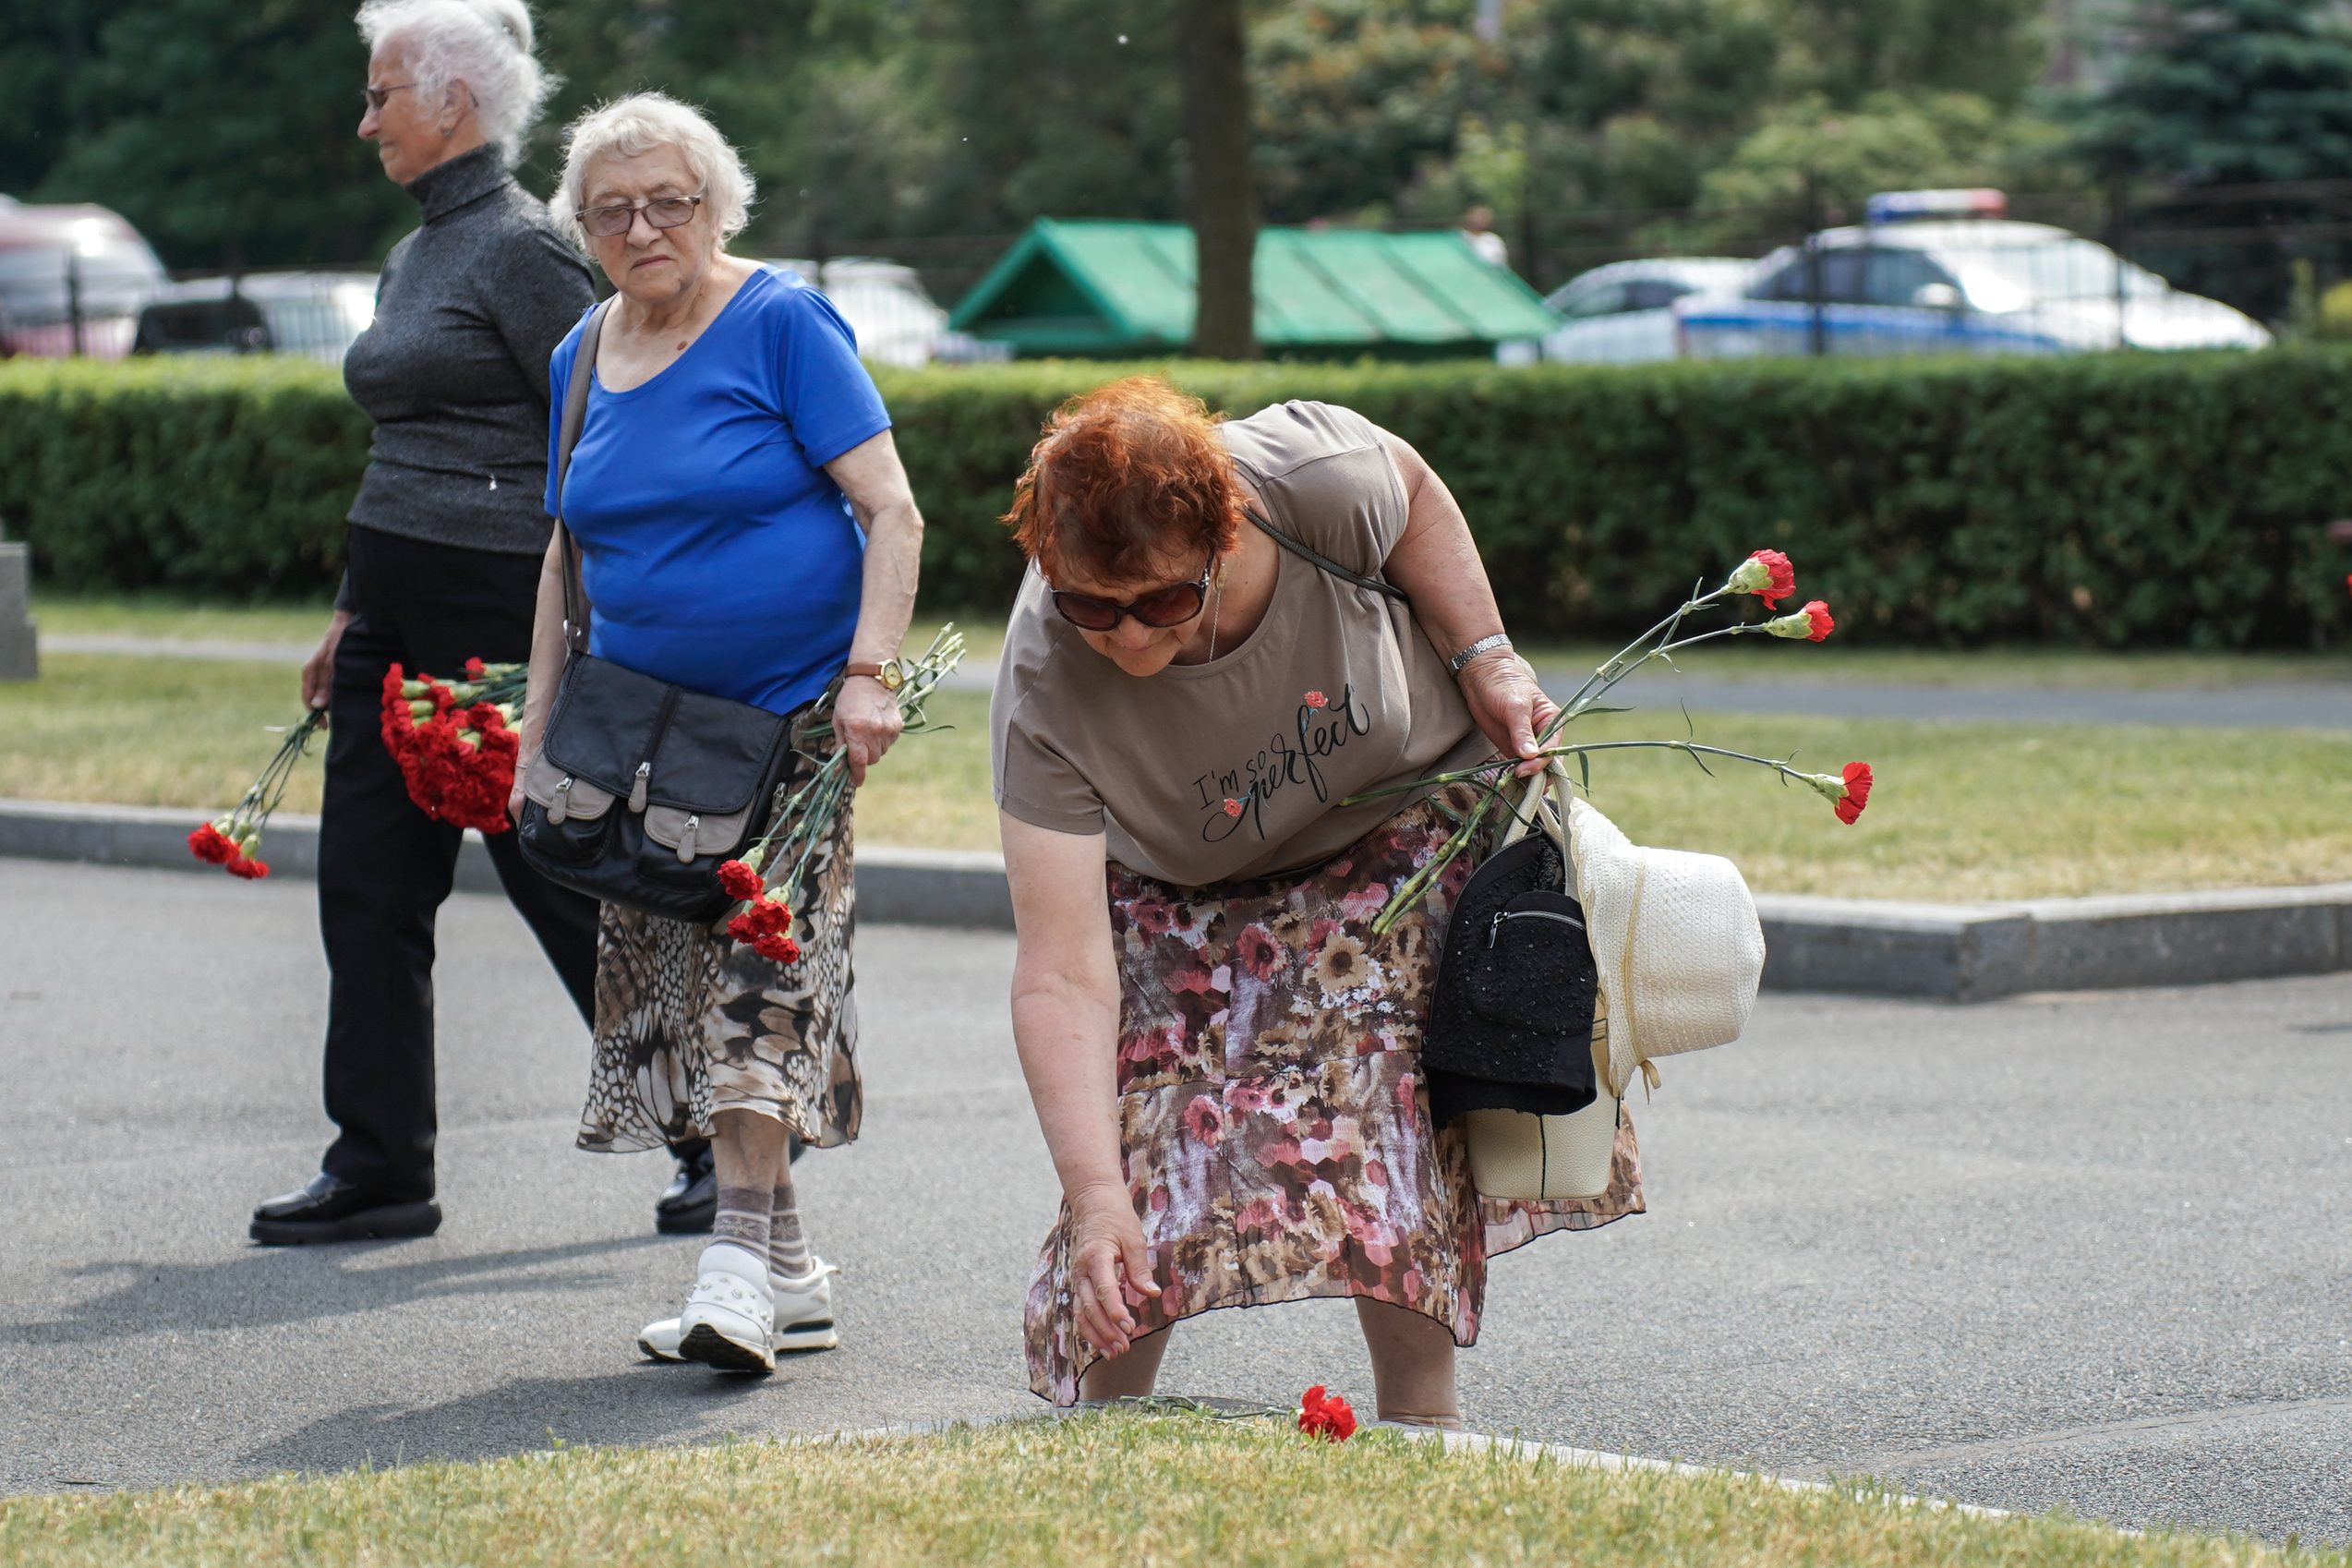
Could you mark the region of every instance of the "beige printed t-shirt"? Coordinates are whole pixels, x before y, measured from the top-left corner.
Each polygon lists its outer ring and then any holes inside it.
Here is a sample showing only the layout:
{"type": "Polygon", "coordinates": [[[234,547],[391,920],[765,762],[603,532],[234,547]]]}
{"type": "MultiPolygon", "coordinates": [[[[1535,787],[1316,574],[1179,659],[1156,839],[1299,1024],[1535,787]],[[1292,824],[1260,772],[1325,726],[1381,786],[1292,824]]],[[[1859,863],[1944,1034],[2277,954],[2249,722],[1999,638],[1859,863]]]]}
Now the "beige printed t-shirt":
{"type": "MultiPolygon", "coordinates": [[[[1405,793],[1342,808],[1345,796],[1476,763],[1491,754],[1444,662],[1401,601],[1352,584],[1279,547],[1278,577],[1267,615],[1246,642],[1203,665],[1171,665],[1153,677],[1132,677],[1090,648],[1055,609],[1034,568],[1026,575],[1007,629],[991,712],[995,798],[1005,812],[1043,828],[1078,835],[1106,834],[1109,859],[1149,876],[1188,887],[1310,867],[1328,860],[1417,798],[1405,793]]],[[[1261,496],[1272,525],[1352,571],[1375,577],[1405,528],[1407,500],[1377,427],[1352,410],[1317,403],[1291,402],[1220,427],[1233,456],[1261,496]]]]}

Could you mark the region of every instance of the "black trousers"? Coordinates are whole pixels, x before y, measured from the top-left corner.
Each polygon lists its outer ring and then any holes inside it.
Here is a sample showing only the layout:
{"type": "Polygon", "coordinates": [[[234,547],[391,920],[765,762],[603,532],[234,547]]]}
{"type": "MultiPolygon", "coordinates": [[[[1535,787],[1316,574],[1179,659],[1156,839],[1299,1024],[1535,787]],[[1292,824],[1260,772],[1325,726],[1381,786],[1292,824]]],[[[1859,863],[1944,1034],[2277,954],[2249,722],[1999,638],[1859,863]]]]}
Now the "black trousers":
{"type": "MultiPolygon", "coordinates": [[[[492,662],[528,658],[540,559],[438,545],[356,525],[350,530],[349,577],[355,617],[341,640],[334,669],[319,854],[320,924],[332,980],[324,1067],[325,1109],[341,1131],[322,1163],[326,1172],[404,1200],[433,1195],[436,1118],[432,970],[437,911],[451,892],[463,830],[430,819],[413,803],[379,732],[381,681],[390,663],[450,678],[473,656],[492,662]]],[[[542,879],[522,861],[512,832],[486,838],[501,881],[585,1019],[592,1018],[597,902],[542,879]]]]}

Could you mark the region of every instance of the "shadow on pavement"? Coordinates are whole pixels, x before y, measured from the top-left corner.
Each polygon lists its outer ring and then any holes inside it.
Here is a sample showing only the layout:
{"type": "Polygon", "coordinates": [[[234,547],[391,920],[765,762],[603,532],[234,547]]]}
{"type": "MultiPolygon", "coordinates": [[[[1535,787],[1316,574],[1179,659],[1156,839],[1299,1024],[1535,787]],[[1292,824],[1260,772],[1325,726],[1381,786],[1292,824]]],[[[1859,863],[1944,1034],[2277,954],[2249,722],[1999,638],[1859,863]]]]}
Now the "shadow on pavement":
{"type": "Polygon", "coordinates": [[[180,1330],[245,1329],[370,1312],[428,1297],[588,1290],[610,1282],[607,1271],[544,1272],[548,1265],[606,1257],[619,1250],[663,1244],[670,1238],[634,1235],[623,1238],[439,1258],[385,1266],[350,1267],[407,1242],[308,1248],[253,1248],[229,1260],[199,1264],[162,1264],[127,1260],[92,1262],[66,1272],[73,1279],[120,1273],[130,1276],[112,1291],[78,1305],[65,1319],[0,1326],[0,1344],[64,1345],[120,1339],[136,1325],[168,1323],[180,1330]]]}
{"type": "Polygon", "coordinates": [[[570,1445],[659,1443],[696,1430],[790,1374],[770,1378],[715,1373],[705,1368],[645,1362],[622,1371],[585,1377],[522,1379],[437,1405],[409,1410],[391,1404],[366,1405],[337,1412],[240,1456],[239,1465],[269,1469],[313,1472],[440,1459],[483,1459],[549,1449],[555,1439],[570,1445]]]}

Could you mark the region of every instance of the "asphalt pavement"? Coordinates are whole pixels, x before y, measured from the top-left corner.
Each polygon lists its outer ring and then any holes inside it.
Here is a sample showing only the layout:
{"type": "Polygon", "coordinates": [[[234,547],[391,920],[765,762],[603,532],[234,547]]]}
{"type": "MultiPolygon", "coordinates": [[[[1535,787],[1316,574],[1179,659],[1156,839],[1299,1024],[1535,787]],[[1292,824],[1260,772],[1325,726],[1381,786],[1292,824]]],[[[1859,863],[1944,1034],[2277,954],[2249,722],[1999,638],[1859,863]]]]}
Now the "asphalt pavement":
{"type": "MultiPolygon", "coordinates": [[[[637,1361],[633,1332],[683,1295],[696,1247],[650,1231],[664,1159],[588,1156],[570,1148],[584,1079],[584,1035],[517,919],[494,897],[459,895],[441,922],[441,1233],[427,1241],[275,1251],[244,1240],[249,1205],[307,1176],[328,1133],[317,1102],[323,983],[309,886],[0,860],[0,1490],[135,1486],[597,1442],[663,1441],[1038,1412],[1020,1367],[1019,1302],[1055,1190],[1010,1049],[1004,1003],[1012,945],[1001,935],[875,926],[860,939],[868,1100],[865,1139],[799,1167],[814,1243],[836,1263],[844,1345],[755,1381],[637,1361]]],[[[1551,1237],[1495,1262],[1483,1343],[1462,1359],[1471,1424],[1580,1446],[1813,1475],[1879,1474],[1910,1490],[1988,1505],[2352,1542],[2352,974],[2176,991],[2031,997],[1969,1007],[1767,994],[1743,1043],[1668,1064],[1656,1103],[1636,1106],[1651,1212],[1592,1235],[1551,1237]]],[[[1342,1302],[1218,1313],[1177,1330],[1167,1388],[1283,1403],[1318,1381],[1370,1404],[1369,1373],[1342,1302]]]]}

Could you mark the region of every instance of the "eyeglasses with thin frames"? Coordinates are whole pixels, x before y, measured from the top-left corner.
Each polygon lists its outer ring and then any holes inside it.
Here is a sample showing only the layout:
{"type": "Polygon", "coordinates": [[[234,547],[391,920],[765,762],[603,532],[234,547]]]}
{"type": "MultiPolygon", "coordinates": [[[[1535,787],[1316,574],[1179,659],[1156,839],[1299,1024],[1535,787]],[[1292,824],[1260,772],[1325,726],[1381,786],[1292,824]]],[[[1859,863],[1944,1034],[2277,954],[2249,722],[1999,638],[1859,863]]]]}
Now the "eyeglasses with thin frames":
{"type": "Polygon", "coordinates": [[[412,88],[416,84],[410,82],[380,87],[370,86],[362,89],[362,96],[368,109],[378,112],[382,110],[392,93],[412,88]]]}
{"type": "Polygon", "coordinates": [[[1204,607],[1216,556],[1212,549],[1198,580],[1157,589],[1124,602],[1067,590],[1051,590],[1050,597],[1058,614],[1082,630],[1098,633],[1113,632],[1123,620],[1130,616],[1145,626],[1165,630],[1197,618],[1204,607]]]}
{"type": "Polygon", "coordinates": [[[691,196],[658,198],[641,203],[610,205],[579,210],[574,215],[587,234],[597,237],[613,237],[628,233],[637,213],[643,211],[649,225],[657,230],[673,229],[690,223],[707,193],[700,191],[691,196]]]}

